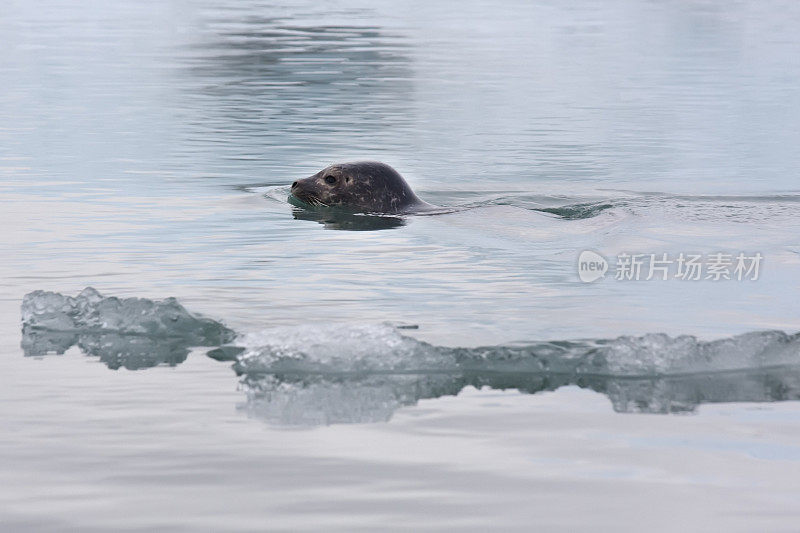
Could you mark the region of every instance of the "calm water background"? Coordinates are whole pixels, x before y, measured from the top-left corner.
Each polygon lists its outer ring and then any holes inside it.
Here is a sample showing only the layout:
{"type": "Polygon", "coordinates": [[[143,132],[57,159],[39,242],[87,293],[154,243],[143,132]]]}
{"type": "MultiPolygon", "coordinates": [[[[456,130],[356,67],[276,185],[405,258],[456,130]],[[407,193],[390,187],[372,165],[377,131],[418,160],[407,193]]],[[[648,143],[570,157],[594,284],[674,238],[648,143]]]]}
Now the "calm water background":
{"type": "Polygon", "coordinates": [[[90,284],[109,296],[176,297],[189,309],[219,319],[240,333],[301,324],[411,323],[413,337],[445,346],[470,346],[553,339],[601,338],[657,332],[715,338],[763,329],[799,330],[800,200],[800,7],[791,2],[582,2],[424,3],[294,3],[276,6],[254,2],[48,2],[9,2],[0,7],[0,314],[1,520],[12,530],[203,529],[215,530],[502,527],[564,529],[792,530],[800,513],[800,407],[796,402],[705,405],[693,417],[613,413],[606,396],[573,386],[537,395],[474,388],[400,409],[385,423],[286,428],[253,416],[229,366],[194,352],[181,366],[115,372],[74,350],[61,357],[23,358],[20,343],[19,305],[24,294],[40,288],[72,295],[90,284]],[[422,198],[439,205],[475,207],[441,216],[413,217],[397,228],[377,231],[337,231],[286,204],[286,185],[333,162],[376,158],[397,167],[422,198]],[[761,278],[754,282],[578,282],[575,260],[584,248],[604,253],[759,252],[765,256],[761,278]],[[591,216],[569,220],[536,209],[588,203],[607,206],[591,216]]]}

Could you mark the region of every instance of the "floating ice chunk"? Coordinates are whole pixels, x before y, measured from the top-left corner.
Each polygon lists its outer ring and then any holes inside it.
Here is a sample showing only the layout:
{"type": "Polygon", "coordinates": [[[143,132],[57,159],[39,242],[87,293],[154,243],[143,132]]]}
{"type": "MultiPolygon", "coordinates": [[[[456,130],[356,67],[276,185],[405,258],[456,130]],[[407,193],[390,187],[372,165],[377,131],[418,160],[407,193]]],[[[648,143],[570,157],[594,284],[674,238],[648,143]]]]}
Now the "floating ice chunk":
{"type": "Polygon", "coordinates": [[[128,298],[104,297],[90,286],[73,298],[55,292],[35,291],[24,296],[21,311],[23,324],[28,327],[57,331],[98,332],[111,332],[159,337],[178,337],[197,340],[197,345],[214,345],[229,342],[234,337],[235,333],[218,322],[189,312],[173,298],[157,301],[141,298],[128,298]]]}
{"type": "Polygon", "coordinates": [[[26,356],[44,355],[50,353],[62,354],[75,344],[88,355],[96,356],[111,369],[123,367],[130,369],[145,368],[161,364],[176,365],[185,360],[192,346],[214,346],[230,342],[235,336],[234,332],[218,322],[189,312],[173,298],[157,301],[140,298],[105,298],[92,288],[86,288],[75,298],[51,292],[36,291],[24,296],[21,310],[23,325],[22,347],[26,356]]]}
{"type": "Polygon", "coordinates": [[[701,341],[692,336],[671,337],[664,334],[651,334],[638,337],[625,336],[610,340],[564,341],[534,343],[525,345],[491,346],[472,348],[455,348],[436,346],[405,336],[389,325],[354,325],[335,324],[272,329],[244,336],[241,341],[247,349],[238,357],[237,370],[241,373],[297,372],[318,372],[322,373],[447,371],[477,373],[485,372],[632,376],[654,376],[706,372],[755,369],[781,365],[800,364],[800,334],[790,335],[777,331],[754,332],[715,341],[701,341]]]}
{"type": "Polygon", "coordinates": [[[750,332],[749,333],[713,341],[700,341],[692,336],[671,337],[663,334],[651,334],[640,337],[620,337],[610,342],[599,351],[605,360],[608,374],[619,375],[654,375],[749,369],[800,363],[800,336],[777,331],[750,332]]]}
{"type": "Polygon", "coordinates": [[[307,425],[388,420],[394,411],[422,399],[456,394],[466,386],[515,389],[528,394],[575,384],[607,395],[616,411],[662,413],[688,411],[705,402],[740,401],[774,401],[800,398],[800,335],[773,331],[754,332],[712,341],[702,341],[692,336],[645,335],[581,341],[559,341],[467,348],[436,346],[418,340],[387,324],[319,324],[270,329],[236,338],[238,344],[221,346],[233,340],[235,333],[218,322],[190,313],[173,298],[162,300],[105,297],[89,287],[74,297],[39,290],[25,296],[22,306],[23,332],[22,345],[26,355],[60,354],[75,344],[89,355],[96,356],[110,368],[145,368],[161,364],[176,365],[185,360],[192,346],[220,346],[209,355],[220,360],[234,361],[248,400],[242,407],[248,414],[280,424],[307,425]]]}
{"type": "Polygon", "coordinates": [[[57,293],[38,290],[24,295],[21,311],[23,324],[58,331],[76,330],[75,319],[77,312],[74,298],[57,293]]]}
{"type": "Polygon", "coordinates": [[[400,334],[396,328],[382,324],[349,325],[345,324],[318,325],[276,328],[246,335],[237,342],[248,348],[239,358],[236,368],[242,373],[287,372],[335,372],[342,373],[365,372],[406,372],[438,370],[455,368],[455,360],[450,350],[437,347],[400,334]]]}
{"type": "Polygon", "coordinates": [[[596,341],[554,341],[515,345],[488,346],[475,348],[457,348],[452,350],[462,370],[473,372],[513,372],[570,374],[600,372],[604,370],[605,366],[598,367],[595,359],[596,341]]]}

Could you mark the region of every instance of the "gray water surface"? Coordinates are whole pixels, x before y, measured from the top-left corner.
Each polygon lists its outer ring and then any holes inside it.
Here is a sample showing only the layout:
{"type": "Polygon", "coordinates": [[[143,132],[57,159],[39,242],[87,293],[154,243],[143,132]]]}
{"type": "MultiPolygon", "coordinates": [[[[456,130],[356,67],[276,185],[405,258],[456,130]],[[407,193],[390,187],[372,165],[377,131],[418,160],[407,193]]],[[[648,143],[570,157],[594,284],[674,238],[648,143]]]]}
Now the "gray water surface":
{"type": "Polygon", "coordinates": [[[329,3],[193,2],[48,2],[13,2],[0,9],[0,366],[0,521],[8,530],[190,530],[451,529],[642,530],[792,530],[800,513],[800,404],[794,332],[800,331],[799,278],[800,8],[792,2],[677,2],[329,3]],[[369,361],[406,361],[398,346],[431,346],[446,353],[506,355],[514,346],[535,350],[618,342],[624,364],[640,363],[642,353],[615,338],[641,338],[656,358],[687,355],[673,346],[713,344],[750,358],[736,367],[702,364],[673,373],[599,374],[499,372],[463,366],[439,374],[251,376],[191,345],[102,337],[71,344],[47,337],[35,341],[64,347],[64,355],[25,351],[32,339],[20,327],[22,296],[38,289],[73,296],[90,285],[108,297],[169,298],[238,332],[252,354],[281,349],[334,363],[362,350],[369,361]],[[307,211],[287,203],[288,184],[333,162],[361,159],[385,160],[403,174],[421,198],[446,209],[439,215],[365,219],[307,211]],[[588,249],[613,260],[621,254],[762,254],[759,279],[615,281],[613,267],[603,280],[582,284],[577,274],[578,255],[588,249]],[[772,366],[759,356],[770,341],[789,347],[772,366]],[[124,349],[142,357],[125,366],[124,349]]]}

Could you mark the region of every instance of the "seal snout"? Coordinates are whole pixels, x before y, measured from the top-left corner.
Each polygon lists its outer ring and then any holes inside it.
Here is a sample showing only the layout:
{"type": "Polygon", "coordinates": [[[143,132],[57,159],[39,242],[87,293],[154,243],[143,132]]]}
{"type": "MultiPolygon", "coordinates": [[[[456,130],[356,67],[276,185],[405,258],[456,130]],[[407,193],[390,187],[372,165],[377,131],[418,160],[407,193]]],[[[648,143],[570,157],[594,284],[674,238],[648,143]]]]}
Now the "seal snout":
{"type": "Polygon", "coordinates": [[[296,181],[294,181],[291,186],[292,191],[293,190],[298,186],[298,182],[296,181]]]}

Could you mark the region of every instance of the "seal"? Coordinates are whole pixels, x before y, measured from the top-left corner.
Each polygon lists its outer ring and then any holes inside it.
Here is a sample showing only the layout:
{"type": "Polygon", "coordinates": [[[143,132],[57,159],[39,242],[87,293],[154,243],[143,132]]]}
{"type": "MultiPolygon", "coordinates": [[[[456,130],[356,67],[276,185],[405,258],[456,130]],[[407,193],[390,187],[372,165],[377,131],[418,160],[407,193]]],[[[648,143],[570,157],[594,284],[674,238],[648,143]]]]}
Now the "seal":
{"type": "Polygon", "coordinates": [[[387,164],[374,161],[361,161],[348,163],[334,164],[309,177],[294,182],[291,187],[291,196],[309,206],[340,207],[354,212],[388,214],[404,214],[435,209],[436,207],[419,199],[399,173],[387,164]]]}

